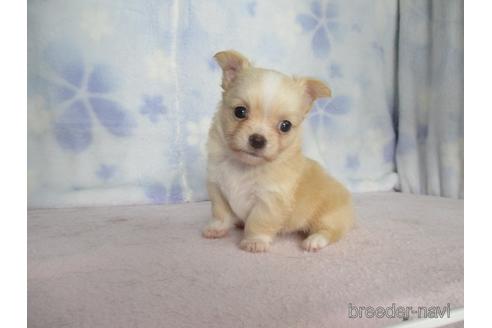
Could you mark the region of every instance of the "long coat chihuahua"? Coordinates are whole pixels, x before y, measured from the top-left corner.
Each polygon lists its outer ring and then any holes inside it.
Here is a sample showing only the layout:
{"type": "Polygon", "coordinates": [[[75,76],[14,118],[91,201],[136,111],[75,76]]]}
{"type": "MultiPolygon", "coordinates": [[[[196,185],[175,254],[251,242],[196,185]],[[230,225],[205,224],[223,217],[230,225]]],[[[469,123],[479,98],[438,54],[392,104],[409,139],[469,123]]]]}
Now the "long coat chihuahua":
{"type": "Polygon", "coordinates": [[[263,252],[268,250],[277,233],[303,231],[309,233],[301,246],[307,251],[317,251],[338,239],[353,226],[354,217],[351,195],[344,186],[326,173],[318,163],[303,156],[301,148],[302,123],[317,98],[330,96],[332,90],[321,81],[310,78],[291,77],[276,71],[254,67],[244,56],[234,51],[218,52],[214,57],[222,69],[222,100],[212,122],[207,146],[208,156],[208,191],[212,204],[213,218],[203,231],[203,235],[208,238],[219,238],[224,236],[233,225],[244,225],[245,234],[240,244],[241,249],[252,252],[263,252]]]}

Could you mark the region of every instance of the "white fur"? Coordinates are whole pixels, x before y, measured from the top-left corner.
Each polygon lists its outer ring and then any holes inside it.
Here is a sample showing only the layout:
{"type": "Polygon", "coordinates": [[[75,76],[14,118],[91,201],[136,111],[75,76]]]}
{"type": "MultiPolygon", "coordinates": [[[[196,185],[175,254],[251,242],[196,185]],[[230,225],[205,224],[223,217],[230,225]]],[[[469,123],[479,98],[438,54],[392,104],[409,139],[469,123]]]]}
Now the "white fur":
{"type": "Polygon", "coordinates": [[[282,82],[282,77],[279,73],[273,72],[267,72],[262,79],[261,87],[262,97],[261,96],[264,116],[265,118],[268,117],[271,107],[275,102],[278,96],[280,87],[282,82]]]}
{"type": "Polygon", "coordinates": [[[232,220],[230,219],[226,219],[228,220],[220,221],[215,219],[211,221],[210,221],[207,226],[207,229],[214,230],[224,230],[229,229],[232,225],[232,220]]]}
{"type": "Polygon", "coordinates": [[[203,230],[203,235],[207,238],[219,238],[227,234],[228,229],[232,226],[232,220],[228,219],[224,220],[225,221],[220,221],[216,219],[211,220],[203,230]]]}
{"type": "Polygon", "coordinates": [[[226,159],[216,165],[210,173],[209,178],[210,180],[218,185],[222,193],[227,200],[233,211],[240,220],[245,221],[253,205],[258,189],[254,175],[254,170],[245,169],[244,164],[239,163],[231,159],[226,159]]]}
{"type": "Polygon", "coordinates": [[[223,196],[227,201],[236,217],[242,221],[245,222],[257,198],[262,198],[262,194],[269,193],[284,193],[291,188],[296,183],[295,179],[279,181],[273,183],[258,178],[257,168],[241,163],[225,152],[221,143],[226,143],[222,129],[219,124],[217,129],[220,140],[209,140],[208,145],[208,152],[215,155],[208,158],[209,162],[207,168],[208,176],[208,180],[218,186],[223,196]]]}
{"type": "Polygon", "coordinates": [[[306,238],[303,242],[303,247],[305,250],[312,251],[316,251],[322,248],[323,248],[329,244],[329,240],[323,235],[319,233],[314,233],[306,238]]]}

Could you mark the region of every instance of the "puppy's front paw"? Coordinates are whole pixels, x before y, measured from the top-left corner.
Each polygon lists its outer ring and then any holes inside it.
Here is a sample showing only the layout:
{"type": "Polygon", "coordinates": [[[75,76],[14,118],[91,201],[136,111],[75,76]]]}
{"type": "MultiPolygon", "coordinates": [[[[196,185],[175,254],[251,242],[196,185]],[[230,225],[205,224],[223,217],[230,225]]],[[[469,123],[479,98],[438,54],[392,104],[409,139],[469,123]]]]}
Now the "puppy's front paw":
{"type": "Polygon", "coordinates": [[[305,250],[313,252],[317,251],[323,248],[329,244],[329,240],[322,234],[318,233],[314,233],[309,236],[303,241],[302,245],[305,250]]]}
{"type": "Polygon", "coordinates": [[[271,238],[270,238],[266,236],[251,236],[253,237],[248,237],[242,240],[240,244],[240,248],[246,251],[255,253],[260,252],[265,252],[269,249],[271,241],[271,238]]]}
{"type": "Polygon", "coordinates": [[[219,238],[223,237],[227,234],[229,227],[229,226],[223,222],[217,220],[213,220],[203,229],[202,234],[205,238],[219,238]]]}

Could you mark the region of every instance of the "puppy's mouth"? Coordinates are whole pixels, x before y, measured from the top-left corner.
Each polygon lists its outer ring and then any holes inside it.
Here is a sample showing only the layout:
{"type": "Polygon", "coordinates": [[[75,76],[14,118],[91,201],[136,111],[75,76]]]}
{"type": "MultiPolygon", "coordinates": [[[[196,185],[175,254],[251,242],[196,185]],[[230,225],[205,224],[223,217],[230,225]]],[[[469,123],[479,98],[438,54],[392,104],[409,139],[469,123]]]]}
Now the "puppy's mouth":
{"type": "Polygon", "coordinates": [[[232,148],[231,149],[236,157],[241,161],[250,164],[259,164],[265,161],[269,161],[268,157],[261,153],[256,152],[242,149],[232,148]]]}
{"type": "Polygon", "coordinates": [[[262,158],[265,157],[260,154],[253,152],[243,150],[239,150],[237,151],[254,157],[261,158],[262,158]]]}

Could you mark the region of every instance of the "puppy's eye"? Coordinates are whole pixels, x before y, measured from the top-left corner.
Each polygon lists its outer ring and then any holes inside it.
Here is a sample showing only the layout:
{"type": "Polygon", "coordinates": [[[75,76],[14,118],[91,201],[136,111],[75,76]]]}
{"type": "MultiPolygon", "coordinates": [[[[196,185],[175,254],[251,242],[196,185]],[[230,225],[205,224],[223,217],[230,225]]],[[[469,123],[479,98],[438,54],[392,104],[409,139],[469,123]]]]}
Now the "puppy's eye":
{"type": "Polygon", "coordinates": [[[247,110],[244,106],[239,106],[234,109],[234,115],[239,119],[245,119],[247,116],[248,111],[247,110]]]}
{"type": "Polygon", "coordinates": [[[290,121],[286,120],[280,122],[279,127],[280,131],[284,132],[284,133],[288,132],[291,128],[292,127],[292,123],[290,121]]]}

